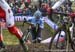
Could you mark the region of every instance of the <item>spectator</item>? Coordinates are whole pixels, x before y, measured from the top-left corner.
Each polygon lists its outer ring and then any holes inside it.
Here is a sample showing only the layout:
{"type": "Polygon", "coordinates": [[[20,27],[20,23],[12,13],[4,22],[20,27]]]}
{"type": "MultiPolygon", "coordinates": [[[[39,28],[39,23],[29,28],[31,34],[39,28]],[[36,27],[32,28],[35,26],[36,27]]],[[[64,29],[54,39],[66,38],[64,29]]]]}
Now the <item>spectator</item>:
{"type": "Polygon", "coordinates": [[[64,4],[65,10],[65,12],[72,12],[72,7],[71,9],[72,3],[70,0],[66,0],[64,4]]]}
{"type": "Polygon", "coordinates": [[[28,8],[28,7],[31,2],[31,0],[25,0],[25,4],[27,8],[28,8]]]}
{"type": "Polygon", "coordinates": [[[25,11],[24,15],[27,16],[33,16],[30,14],[32,14],[29,8],[26,8],[25,11]]]}
{"type": "Polygon", "coordinates": [[[21,4],[20,9],[24,9],[26,6],[24,2],[21,2],[21,4]]]}
{"type": "Polygon", "coordinates": [[[22,16],[22,9],[18,8],[17,13],[17,15],[22,16]]]}

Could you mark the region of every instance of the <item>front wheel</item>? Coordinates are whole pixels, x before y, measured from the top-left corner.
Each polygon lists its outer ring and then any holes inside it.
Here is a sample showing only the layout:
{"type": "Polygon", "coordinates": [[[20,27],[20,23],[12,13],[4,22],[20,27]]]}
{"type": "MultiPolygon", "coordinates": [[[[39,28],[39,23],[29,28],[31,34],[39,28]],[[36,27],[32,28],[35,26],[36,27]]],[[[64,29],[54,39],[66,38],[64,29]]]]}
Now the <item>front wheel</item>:
{"type": "Polygon", "coordinates": [[[28,44],[27,46],[26,42],[24,42],[21,40],[20,39],[20,44],[22,47],[24,52],[28,52],[28,44]]]}

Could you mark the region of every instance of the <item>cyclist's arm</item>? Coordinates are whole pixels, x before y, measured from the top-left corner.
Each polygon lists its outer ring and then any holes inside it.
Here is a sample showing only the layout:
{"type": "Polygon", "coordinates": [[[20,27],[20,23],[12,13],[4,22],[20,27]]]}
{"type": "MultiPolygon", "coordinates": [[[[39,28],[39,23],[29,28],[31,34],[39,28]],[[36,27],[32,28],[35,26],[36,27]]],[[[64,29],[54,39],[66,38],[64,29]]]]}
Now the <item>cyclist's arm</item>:
{"type": "Polygon", "coordinates": [[[54,4],[52,8],[53,9],[55,9],[61,6],[61,4],[62,4],[66,1],[64,0],[60,0],[54,4]]]}
{"type": "Polygon", "coordinates": [[[28,19],[28,21],[25,17],[24,19],[23,26],[24,24],[25,23],[32,26],[33,24],[32,23],[32,19],[28,19]]]}

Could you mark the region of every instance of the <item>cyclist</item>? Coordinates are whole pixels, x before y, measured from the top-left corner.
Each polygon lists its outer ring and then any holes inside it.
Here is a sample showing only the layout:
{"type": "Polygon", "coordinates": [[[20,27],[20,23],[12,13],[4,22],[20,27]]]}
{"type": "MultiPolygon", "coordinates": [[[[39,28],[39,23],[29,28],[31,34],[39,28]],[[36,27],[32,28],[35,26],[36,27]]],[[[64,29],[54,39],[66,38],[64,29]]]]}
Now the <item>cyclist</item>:
{"type": "MultiPolygon", "coordinates": [[[[54,4],[52,8],[49,8],[47,10],[51,14],[53,10],[54,10],[62,5],[61,4],[63,4],[66,0],[60,0],[54,4]]],[[[71,17],[72,22],[74,22],[74,18],[75,18],[75,12],[71,12],[68,16],[70,16],[71,17]]],[[[42,44],[44,42],[44,43],[47,43],[50,42],[52,37],[49,38],[43,41],[41,41],[42,44]]],[[[52,27],[54,27],[53,25],[52,27]]],[[[64,34],[63,32],[62,34],[64,34]]],[[[57,40],[57,39],[54,39],[57,40]]],[[[58,36],[56,35],[58,37],[58,36]]],[[[56,38],[56,37],[55,38],[56,38]]],[[[64,39],[63,40],[64,40],[64,39]]]]}
{"type": "MultiPolygon", "coordinates": [[[[49,15],[51,15],[53,11],[54,10],[61,6],[66,0],[60,0],[56,2],[52,7],[51,9],[51,7],[47,8],[47,13],[48,11],[49,15]]],[[[40,42],[42,43],[46,43],[50,42],[52,37],[49,38],[43,41],[40,42]]],[[[56,42],[58,35],[58,33],[55,38],[55,42],[56,42]]],[[[63,35],[62,35],[61,40],[61,41],[64,40],[63,37],[63,35]]],[[[51,26],[52,27],[54,27],[53,23],[51,26]]],[[[61,34],[65,34],[64,32],[61,34]]],[[[57,27],[56,30],[58,29],[57,27]]],[[[64,35],[64,36],[65,36],[66,35],[64,35]]]]}
{"type": "MultiPolygon", "coordinates": [[[[23,33],[15,26],[14,22],[14,18],[13,13],[10,7],[5,0],[0,0],[0,18],[4,20],[5,20],[7,28],[8,28],[9,32],[15,35],[19,40],[21,44],[24,44],[23,35],[23,33]]],[[[0,34],[0,48],[5,48],[5,45],[4,47],[2,36],[0,34]]]]}
{"type": "Polygon", "coordinates": [[[57,1],[52,7],[47,8],[48,13],[51,14],[52,14],[52,11],[60,7],[66,0],[61,0],[57,1]]]}
{"type": "Polygon", "coordinates": [[[38,9],[34,14],[32,18],[27,20],[26,19],[24,20],[31,24],[31,30],[32,38],[32,42],[34,43],[38,42],[39,44],[42,39],[41,34],[41,32],[44,27],[44,21],[42,17],[42,14],[38,9]]]}

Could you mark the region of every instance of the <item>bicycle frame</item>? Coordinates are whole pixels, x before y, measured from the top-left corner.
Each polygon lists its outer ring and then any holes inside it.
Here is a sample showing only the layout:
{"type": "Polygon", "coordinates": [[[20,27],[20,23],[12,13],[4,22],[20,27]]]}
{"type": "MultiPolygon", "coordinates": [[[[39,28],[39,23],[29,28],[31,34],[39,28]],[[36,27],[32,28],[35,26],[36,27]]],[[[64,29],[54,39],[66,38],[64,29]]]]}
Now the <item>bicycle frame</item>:
{"type": "MultiPolygon", "coordinates": [[[[75,51],[73,47],[72,42],[74,44],[72,40],[70,33],[69,26],[67,23],[65,23],[60,27],[59,27],[57,31],[55,33],[52,39],[51,40],[50,44],[49,45],[49,49],[51,49],[52,43],[55,37],[58,32],[61,32],[62,28],[65,32],[66,34],[66,39],[65,40],[67,41],[67,47],[66,45],[67,50],[65,51],[69,50],[68,47],[69,44],[68,43],[71,43],[71,48],[75,51]]],[[[59,34],[58,39],[59,41],[59,38],[60,34],[59,34]]],[[[58,44],[58,40],[57,42],[56,46],[58,44]]],[[[73,24],[72,26],[74,27],[73,24]]],[[[74,45],[74,46],[75,46],[75,45],[74,45]]]]}

